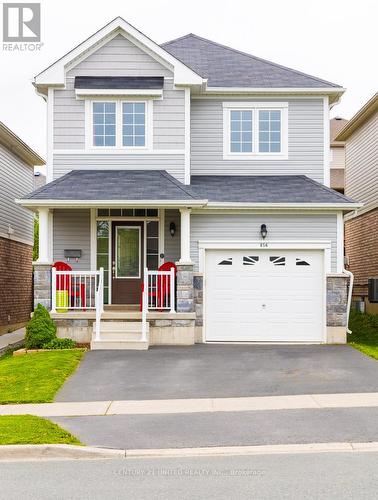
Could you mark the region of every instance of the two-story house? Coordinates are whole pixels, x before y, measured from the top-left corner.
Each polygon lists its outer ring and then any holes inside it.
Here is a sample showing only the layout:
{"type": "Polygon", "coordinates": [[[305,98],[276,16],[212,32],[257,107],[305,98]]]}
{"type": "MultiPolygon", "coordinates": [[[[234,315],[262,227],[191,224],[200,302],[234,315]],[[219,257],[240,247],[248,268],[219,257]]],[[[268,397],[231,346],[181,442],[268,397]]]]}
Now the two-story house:
{"type": "Polygon", "coordinates": [[[355,300],[364,302],[366,311],[372,313],[378,313],[378,307],[374,297],[374,302],[369,300],[368,291],[368,279],[378,277],[378,144],[378,92],[351,118],[336,138],[336,141],[345,141],[346,159],[346,172],[345,193],[363,204],[359,209],[346,215],[345,219],[345,248],[348,267],[355,277],[354,291],[353,292],[355,300]]]}
{"type": "Polygon", "coordinates": [[[16,204],[14,199],[25,196],[33,189],[34,165],[44,165],[44,160],[2,122],[0,122],[0,334],[5,333],[23,325],[29,320],[32,309],[32,269],[33,233],[33,214],[28,210],[16,204]]]}
{"type": "Polygon", "coordinates": [[[47,185],[19,201],[22,205],[40,213],[40,254],[35,273],[37,295],[34,300],[51,308],[60,334],[91,343],[93,348],[148,347],[148,343],[241,342],[345,342],[348,276],[343,272],[343,215],[359,205],[330,188],[329,111],[345,91],[342,87],[190,34],[160,45],[118,17],[35,77],[34,85],[48,105],[47,185]],[[60,261],[54,269],[51,288],[51,265],[60,261]]]}

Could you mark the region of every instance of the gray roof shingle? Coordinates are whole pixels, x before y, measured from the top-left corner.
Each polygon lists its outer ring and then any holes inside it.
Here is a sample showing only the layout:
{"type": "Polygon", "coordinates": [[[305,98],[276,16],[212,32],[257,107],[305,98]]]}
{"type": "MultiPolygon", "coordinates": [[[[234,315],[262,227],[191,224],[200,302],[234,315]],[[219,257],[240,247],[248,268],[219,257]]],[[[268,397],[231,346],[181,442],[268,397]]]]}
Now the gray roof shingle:
{"type": "Polygon", "coordinates": [[[155,200],[174,200],[183,201],[196,199],[196,196],[189,187],[182,184],[164,170],[74,170],[28,195],[24,199],[41,200],[155,200]]]}
{"type": "Polygon", "coordinates": [[[191,68],[203,78],[208,78],[208,87],[239,87],[272,88],[337,88],[341,86],[251,55],[192,34],[188,34],[180,38],[161,44],[162,48],[191,68]]]}
{"type": "Polygon", "coordinates": [[[163,201],[167,200],[188,201],[188,205],[195,200],[206,200],[210,202],[251,203],[300,203],[351,204],[352,200],[337,192],[305,176],[192,176],[190,187],[181,183],[165,171],[157,170],[74,170],[28,195],[24,198],[35,201],[42,200],[66,200],[70,201],[87,200],[122,200],[127,201],[156,200],[163,201]]]}
{"type": "Polygon", "coordinates": [[[257,176],[216,176],[192,176],[191,181],[191,187],[200,199],[207,199],[210,202],[260,203],[350,203],[354,203],[354,201],[335,191],[303,175],[257,176]]]}

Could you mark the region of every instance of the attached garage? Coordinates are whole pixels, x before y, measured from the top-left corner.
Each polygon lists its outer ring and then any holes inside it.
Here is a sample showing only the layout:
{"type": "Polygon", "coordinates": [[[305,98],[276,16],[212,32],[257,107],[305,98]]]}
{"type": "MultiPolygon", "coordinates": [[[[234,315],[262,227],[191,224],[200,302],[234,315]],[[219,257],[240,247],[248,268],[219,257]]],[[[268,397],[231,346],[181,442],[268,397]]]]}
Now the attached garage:
{"type": "Polygon", "coordinates": [[[325,287],[324,249],[304,250],[275,250],[205,249],[205,341],[212,342],[325,342],[325,287]]]}

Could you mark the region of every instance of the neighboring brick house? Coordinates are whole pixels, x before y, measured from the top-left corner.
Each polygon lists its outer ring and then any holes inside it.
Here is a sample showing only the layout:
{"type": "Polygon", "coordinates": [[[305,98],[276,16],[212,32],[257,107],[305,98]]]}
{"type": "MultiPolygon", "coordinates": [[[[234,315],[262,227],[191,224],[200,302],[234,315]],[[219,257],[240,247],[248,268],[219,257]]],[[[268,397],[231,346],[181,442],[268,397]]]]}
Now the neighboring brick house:
{"type": "Polygon", "coordinates": [[[336,137],[336,141],[345,141],[346,161],[346,175],[345,194],[363,203],[363,207],[345,216],[345,245],[346,255],[350,270],[355,276],[354,295],[355,299],[365,299],[366,311],[378,313],[378,304],[371,304],[368,300],[368,277],[378,277],[378,92],[356,114],[336,137]]]}
{"type": "Polygon", "coordinates": [[[330,120],[330,187],[344,194],[345,184],[345,151],[344,142],[335,140],[335,138],[348,122],[348,120],[340,117],[336,117],[330,120]]]}
{"type": "Polygon", "coordinates": [[[15,199],[33,190],[34,176],[33,171],[34,165],[44,165],[43,159],[1,122],[0,123],[0,270],[0,334],[22,325],[28,320],[32,305],[32,259],[33,237],[33,215],[27,210],[15,203],[15,199]]]}

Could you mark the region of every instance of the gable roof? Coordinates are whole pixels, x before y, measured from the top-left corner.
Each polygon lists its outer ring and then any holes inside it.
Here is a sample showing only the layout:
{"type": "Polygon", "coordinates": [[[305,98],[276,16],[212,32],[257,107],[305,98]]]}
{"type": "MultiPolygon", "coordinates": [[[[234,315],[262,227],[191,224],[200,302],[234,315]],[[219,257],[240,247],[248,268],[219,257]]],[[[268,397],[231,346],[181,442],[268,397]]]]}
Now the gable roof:
{"type": "Polygon", "coordinates": [[[65,84],[65,72],[67,68],[72,69],[76,64],[102,46],[111,39],[120,34],[128,39],[147,53],[163,64],[170,68],[174,73],[174,83],[180,85],[202,85],[203,79],[194,70],[165,50],[140,31],[120,17],[117,17],[52,64],[44,70],[34,77],[34,84],[40,92],[46,93],[46,87],[51,85],[62,86],[65,84]]]}
{"type": "Polygon", "coordinates": [[[378,112],[378,91],[349,121],[348,121],[348,122],[338,135],[335,138],[336,141],[345,141],[361,126],[375,113],[378,112]]]}
{"type": "Polygon", "coordinates": [[[27,164],[30,166],[40,166],[45,165],[44,159],[37,154],[34,150],[23,141],[2,122],[0,120],[0,143],[12,153],[20,158],[27,164]]]}
{"type": "Polygon", "coordinates": [[[190,67],[204,78],[208,78],[208,87],[289,88],[341,88],[341,86],[275,63],[257,57],[252,55],[195,35],[192,33],[160,45],[167,51],[190,67]]]}

